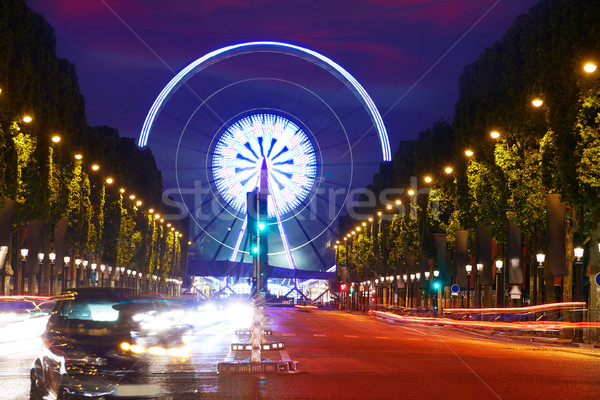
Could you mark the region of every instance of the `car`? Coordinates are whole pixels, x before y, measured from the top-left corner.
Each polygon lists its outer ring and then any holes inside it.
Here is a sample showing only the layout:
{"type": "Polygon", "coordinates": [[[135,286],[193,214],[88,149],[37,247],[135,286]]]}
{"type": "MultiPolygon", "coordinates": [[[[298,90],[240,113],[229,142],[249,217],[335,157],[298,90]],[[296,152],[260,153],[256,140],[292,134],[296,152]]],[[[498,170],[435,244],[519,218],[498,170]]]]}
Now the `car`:
{"type": "Polygon", "coordinates": [[[166,372],[190,370],[191,365],[189,351],[185,343],[186,330],[177,326],[168,316],[169,308],[165,300],[157,296],[137,296],[123,289],[90,287],[73,289],[64,292],[57,299],[42,337],[42,346],[40,354],[32,364],[30,399],[58,399],[63,400],[80,399],[145,398],[159,398],[167,392],[162,382],[152,380],[153,376],[164,376],[166,372]]]}

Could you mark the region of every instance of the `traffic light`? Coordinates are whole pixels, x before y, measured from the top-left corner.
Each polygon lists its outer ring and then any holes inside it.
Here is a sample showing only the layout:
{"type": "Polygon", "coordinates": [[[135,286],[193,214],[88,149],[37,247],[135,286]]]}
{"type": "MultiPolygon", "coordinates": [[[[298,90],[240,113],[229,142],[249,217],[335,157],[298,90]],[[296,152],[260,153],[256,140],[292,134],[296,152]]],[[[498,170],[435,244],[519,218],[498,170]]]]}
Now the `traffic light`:
{"type": "Polygon", "coordinates": [[[432,286],[434,287],[432,288],[436,290],[440,289],[441,286],[439,281],[433,281],[432,286]]]}
{"type": "Polygon", "coordinates": [[[266,224],[264,222],[260,221],[257,222],[257,227],[259,231],[264,231],[266,228],[266,224]]]}
{"type": "Polygon", "coordinates": [[[253,244],[251,248],[252,255],[253,253],[254,255],[258,254],[259,250],[259,249],[258,245],[254,244],[253,244]]]}
{"type": "Polygon", "coordinates": [[[340,286],[340,290],[343,292],[346,291],[347,285],[345,284],[341,284],[340,286]]]}

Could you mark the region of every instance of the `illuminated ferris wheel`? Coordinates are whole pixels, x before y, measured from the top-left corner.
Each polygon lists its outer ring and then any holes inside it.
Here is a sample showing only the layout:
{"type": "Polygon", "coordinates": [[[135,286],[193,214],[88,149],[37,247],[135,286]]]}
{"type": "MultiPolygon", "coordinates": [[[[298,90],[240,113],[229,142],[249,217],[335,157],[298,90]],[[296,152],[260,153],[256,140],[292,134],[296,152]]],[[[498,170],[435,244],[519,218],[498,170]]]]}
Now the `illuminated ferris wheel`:
{"type": "Polygon", "coordinates": [[[171,182],[169,202],[188,214],[192,223],[190,235],[194,256],[209,260],[250,261],[246,213],[246,195],[258,186],[263,160],[267,165],[269,191],[267,224],[278,234],[269,236],[269,263],[276,266],[318,270],[333,265],[332,242],[337,235],[335,220],[344,213],[350,196],[371,178],[360,180],[361,171],[370,169],[374,172],[381,161],[389,161],[391,157],[387,135],[380,115],[364,88],[342,67],[320,54],[305,48],[280,42],[249,42],[216,50],[191,63],[171,80],[156,99],[145,121],[138,144],[152,147],[166,183],[171,182]]]}
{"type": "Polygon", "coordinates": [[[287,214],[298,207],[309,194],[315,180],[317,169],[317,158],[311,142],[305,133],[297,125],[283,117],[271,114],[253,114],[238,121],[224,132],[215,147],[212,164],[214,182],[225,202],[239,212],[246,213],[246,194],[258,186],[260,171],[263,158],[267,161],[270,185],[268,203],[268,216],[275,217],[275,208],[281,216],[287,214]]]}

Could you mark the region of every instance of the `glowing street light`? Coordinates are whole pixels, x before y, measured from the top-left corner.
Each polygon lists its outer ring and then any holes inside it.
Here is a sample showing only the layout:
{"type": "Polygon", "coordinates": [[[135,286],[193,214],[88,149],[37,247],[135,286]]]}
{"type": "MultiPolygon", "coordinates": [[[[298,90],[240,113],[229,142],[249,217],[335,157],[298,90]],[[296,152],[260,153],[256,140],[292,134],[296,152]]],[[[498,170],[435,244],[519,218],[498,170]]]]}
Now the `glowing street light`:
{"type": "Polygon", "coordinates": [[[447,174],[451,174],[453,172],[453,168],[448,166],[448,168],[447,166],[444,170],[444,172],[447,174]]]}
{"type": "Polygon", "coordinates": [[[62,138],[58,135],[53,135],[51,139],[53,143],[59,143],[61,139],[62,138]]]}
{"type": "Polygon", "coordinates": [[[536,98],[532,100],[532,105],[537,108],[541,106],[543,104],[543,100],[539,99],[540,98],[536,98]]]}
{"type": "Polygon", "coordinates": [[[28,115],[25,115],[23,118],[23,122],[28,123],[30,123],[32,121],[32,117],[28,115]]]}
{"type": "Polygon", "coordinates": [[[100,168],[101,167],[97,164],[93,164],[91,167],[92,170],[94,171],[98,171],[100,168]]]}
{"type": "Polygon", "coordinates": [[[81,160],[83,157],[83,155],[79,153],[76,153],[74,156],[75,159],[77,160],[81,160]]]}
{"type": "Polygon", "coordinates": [[[106,178],[105,182],[108,184],[112,184],[114,182],[113,178],[109,177],[107,178],[106,178]]]}
{"type": "Polygon", "coordinates": [[[498,139],[500,137],[500,133],[498,131],[494,130],[495,131],[490,132],[490,136],[494,139],[498,139]]]}
{"type": "Polygon", "coordinates": [[[586,63],[583,68],[585,72],[590,73],[591,73],[595,72],[597,68],[596,64],[589,62],[590,63],[586,63]]]}
{"type": "Polygon", "coordinates": [[[466,151],[465,149],[465,154],[468,158],[469,157],[473,156],[474,152],[472,150],[468,149],[466,151]]]}
{"type": "Polygon", "coordinates": [[[424,180],[426,183],[430,183],[432,182],[432,178],[430,176],[426,176],[425,175],[424,180]]]}

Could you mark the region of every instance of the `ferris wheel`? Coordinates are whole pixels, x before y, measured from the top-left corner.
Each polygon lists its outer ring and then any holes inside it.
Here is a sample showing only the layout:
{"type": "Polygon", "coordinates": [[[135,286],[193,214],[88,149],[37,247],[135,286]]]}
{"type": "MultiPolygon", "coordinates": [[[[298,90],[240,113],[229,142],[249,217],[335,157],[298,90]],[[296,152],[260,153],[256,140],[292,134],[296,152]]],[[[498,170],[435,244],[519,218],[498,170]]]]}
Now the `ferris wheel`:
{"type": "Polygon", "coordinates": [[[150,109],[138,141],[139,146],[151,146],[163,175],[170,204],[178,207],[191,218],[192,254],[207,260],[224,260],[249,262],[251,258],[247,234],[246,195],[259,185],[261,166],[266,165],[269,185],[267,227],[278,234],[269,235],[269,263],[276,266],[317,270],[333,264],[332,241],[337,235],[335,222],[345,211],[349,199],[358,193],[372,176],[365,175],[363,171],[375,172],[380,162],[391,160],[388,138],[381,116],[364,88],[343,68],[325,56],[305,48],[282,42],[248,42],[222,48],[207,54],[188,65],[165,86],[150,109]]]}

